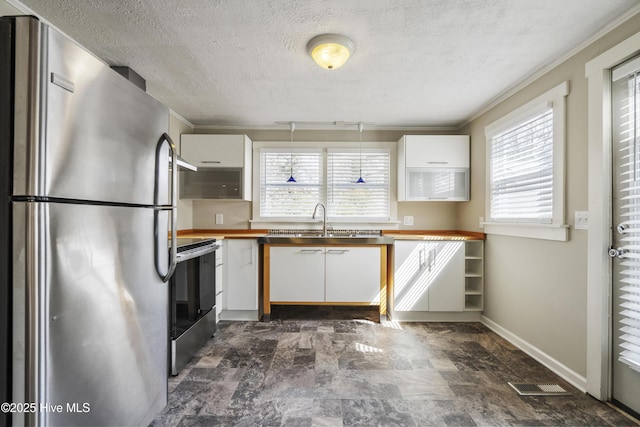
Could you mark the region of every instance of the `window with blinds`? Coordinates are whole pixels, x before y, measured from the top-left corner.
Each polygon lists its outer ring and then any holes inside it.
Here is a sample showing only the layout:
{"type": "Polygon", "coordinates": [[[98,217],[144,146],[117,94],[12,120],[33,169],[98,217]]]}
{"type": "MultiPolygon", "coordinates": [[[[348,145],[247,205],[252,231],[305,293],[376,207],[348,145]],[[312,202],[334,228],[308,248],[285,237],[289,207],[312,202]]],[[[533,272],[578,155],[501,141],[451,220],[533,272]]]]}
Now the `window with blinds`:
{"type": "Polygon", "coordinates": [[[490,220],[497,222],[551,223],[553,218],[553,112],[552,108],[547,108],[506,131],[490,137],[490,220]]]}
{"type": "Polygon", "coordinates": [[[485,233],[519,237],[561,241],[569,241],[568,225],[564,224],[565,216],[565,123],[566,98],[569,93],[569,82],[565,81],[541,94],[485,127],[487,164],[486,183],[486,220],[483,224],[485,233]]]}
{"type": "Polygon", "coordinates": [[[272,149],[261,151],[261,156],[260,216],[266,218],[310,217],[316,204],[323,199],[323,153],[319,150],[297,150],[272,149]],[[287,182],[290,176],[294,177],[297,182],[287,182]]]}
{"type": "Polygon", "coordinates": [[[261,150],[260,159],[260,219],[281,219],[310,218],[317,202],[325,202],[328,216],[331,220],[347,220],[351,219],[385,221],[390,219],[390,151],[382,149],[363,149],[361,158],[359,149],[321,149],[315,150],[266,148],[261,150]],[[297,182],[286,182],[291,174],[297,182]],[[361,176],[365,182],[357,182],[361,176]]]}
{"type": "Polygon", "coordinates": [[[616,222],[620,221],[624,228],[620,229],[619,244],[625,253],[616,277],[618,312],[616,329],[619,337],[618,360],[640,372],[640,57],[613,70],[612,77],[613,109],[613,139],[614,155],[617,156],[614,189],[619,196],[615,202],[614,213],[616,222]]]}
{"type": "Polygon", "coordinates": [[[386,220],[390,219],[390,152],[381,150],[363,150],[361,154],[359,150],[332,150],[327,152],[327,198],[328,216],[337,219],[365,219],[386,220]],[[361,176],[364,182],[357,182],[361,176]]]}

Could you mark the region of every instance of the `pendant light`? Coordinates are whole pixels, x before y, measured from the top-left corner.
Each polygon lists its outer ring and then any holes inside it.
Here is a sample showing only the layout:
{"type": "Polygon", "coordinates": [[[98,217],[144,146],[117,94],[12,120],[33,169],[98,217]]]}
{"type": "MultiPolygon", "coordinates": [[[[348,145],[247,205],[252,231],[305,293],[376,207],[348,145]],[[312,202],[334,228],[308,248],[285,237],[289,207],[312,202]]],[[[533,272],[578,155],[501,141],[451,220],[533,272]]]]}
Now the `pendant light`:
{"type": "Polygon", "coordinates": [[[359,142],[360,140],[359,146],[360,168],[360,172],[358,180],[355,182],[361,184],[365,183],[364,179],[362,177],[362,140],[363,124],[361,121],[359,124],[358,122],[359,138],[359,142]]]}
{"type": "Polygon", "coordinates": [[[292,153],[293,149],[293,135],[295,128],[295,124],[294,122],[290,122],[290,176],[287,180],[288,183],[295,183],[297,182],[295,178],[293,176],[293,157],[292,153]]]}

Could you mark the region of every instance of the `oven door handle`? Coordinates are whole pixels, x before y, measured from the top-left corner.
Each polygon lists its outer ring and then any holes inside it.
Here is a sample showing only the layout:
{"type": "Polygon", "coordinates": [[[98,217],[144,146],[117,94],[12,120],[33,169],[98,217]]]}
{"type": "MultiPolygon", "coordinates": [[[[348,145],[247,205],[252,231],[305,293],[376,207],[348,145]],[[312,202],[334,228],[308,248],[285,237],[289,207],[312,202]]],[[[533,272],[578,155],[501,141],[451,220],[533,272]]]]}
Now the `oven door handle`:
{"type": "Polygon", "coordinates": [[[217,250],[221,247],[218,243],[214,245],[208,246],[202,248],[198,250],[189,251],[185,252],[177,253],[176,258],[176,262],[178,263],[202,256],[213,252],[217,250]]]}
{"type": "Polygon", "coordinates": [[[177,183],[178,175],[176,147],[171,138],[167,133],[163,133],[158,142],[156,148],[156,157],[154,189],[154,255],[156,272],[163,282],[167,282],[171,277],[175,270],[177,262],[177,246],[175,243],[177,239],[177,183]],[[168,160],[162,158],[162,148],[165,142],[168,144],[171,155],[171,165],[172,163],[170,185],[171,205],[159,205],[159,194],[160,190],[159,186],[161,165],[168,160]],[[166,273],[163,273],[160,266],[160,251],[166,249],[166,240],[162,239],[164,249],[160,249],[159,213],[162,211],[169,211],[171,220],[171,248],[169,254],[169,263],[166,273]]]}

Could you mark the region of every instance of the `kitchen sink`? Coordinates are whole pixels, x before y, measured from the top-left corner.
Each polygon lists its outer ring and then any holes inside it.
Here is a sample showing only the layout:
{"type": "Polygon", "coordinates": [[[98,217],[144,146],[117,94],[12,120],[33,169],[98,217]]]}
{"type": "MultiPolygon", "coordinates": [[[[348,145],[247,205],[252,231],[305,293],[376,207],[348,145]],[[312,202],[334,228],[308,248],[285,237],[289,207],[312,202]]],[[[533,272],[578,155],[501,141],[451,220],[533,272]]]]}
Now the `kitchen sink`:
{"type": "Polygon", "coordinates": [[[258,243],[267,244],[311,245],[344,245],[365,244],[378,245],[393,244],[393,238],[381,235],[381,232],[368,234],[360,232],[347,233],[339,232],[330,232],[324,235],[316,230],[316,232],[282,233],[270,233],[258,239],[258,243]]]}

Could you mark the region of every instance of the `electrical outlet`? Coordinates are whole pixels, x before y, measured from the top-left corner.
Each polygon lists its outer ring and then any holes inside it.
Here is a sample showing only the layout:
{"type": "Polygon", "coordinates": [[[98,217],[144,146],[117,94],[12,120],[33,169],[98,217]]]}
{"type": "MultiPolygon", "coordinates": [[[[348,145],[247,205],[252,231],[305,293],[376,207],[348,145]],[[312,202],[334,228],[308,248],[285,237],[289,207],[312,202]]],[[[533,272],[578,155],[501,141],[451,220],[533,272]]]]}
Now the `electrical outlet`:
{"type": "Polygon", "coordinates": [[[484,227],[484,217],[479,217],[479,228],[483,229],[484,227]]]}
{"type": "Polygon", "coordinates": [[[589,219],[588,211],[575,211],[575,229],[588,229],[588,225],[589,219]]]}
{"type": "Polygon", "coordinates": [[[223,215],[222,213],[219,213],[215,214],[215,222],[218,226],[219,225],[223,224],[223,215]]]}
{"type": "Polygon", "coordinates": [[[404,225],[406,225],[410,226],[414,225],[414,217],[412,216],[404,216],[403,221],[404,225]]]}

